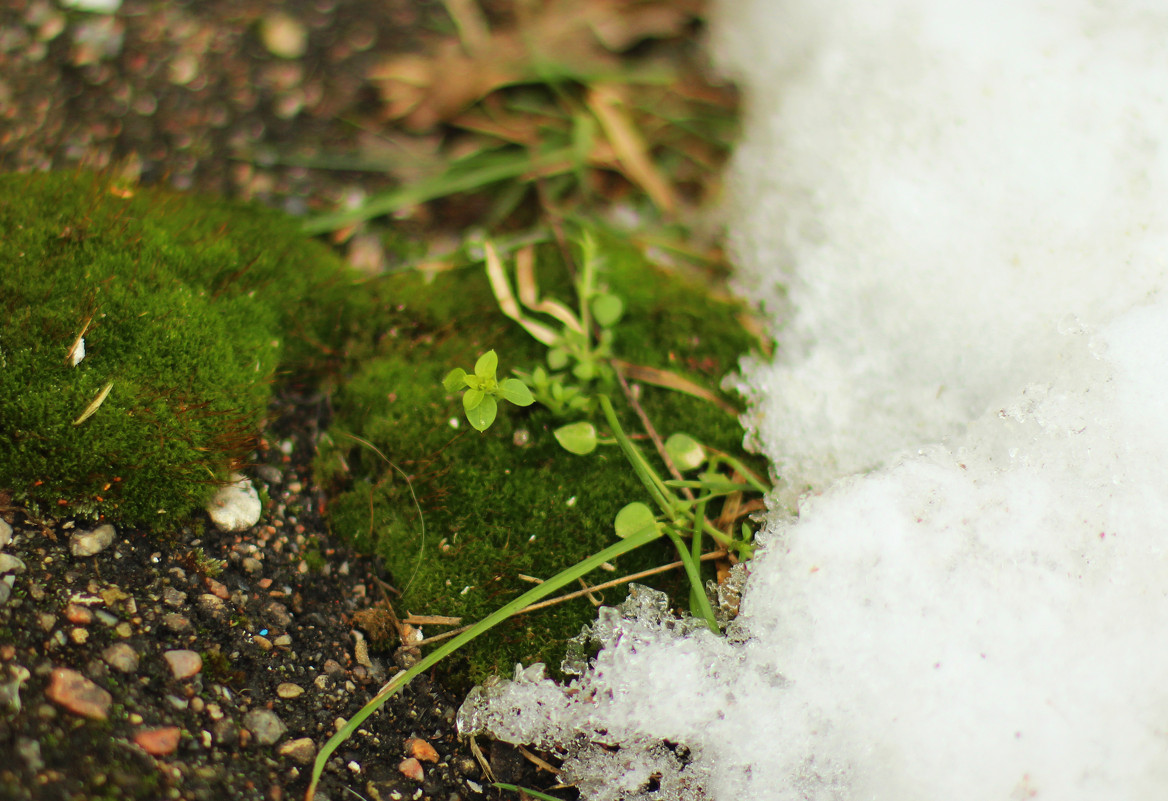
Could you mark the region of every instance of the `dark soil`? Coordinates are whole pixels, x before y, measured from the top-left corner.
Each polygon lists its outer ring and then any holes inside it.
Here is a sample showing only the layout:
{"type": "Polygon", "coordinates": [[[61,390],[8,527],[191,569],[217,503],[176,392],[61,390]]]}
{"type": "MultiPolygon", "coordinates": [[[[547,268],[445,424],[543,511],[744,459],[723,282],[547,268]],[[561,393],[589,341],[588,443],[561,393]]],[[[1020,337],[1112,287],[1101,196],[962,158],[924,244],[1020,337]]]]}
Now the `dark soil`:
{"type": "MultiPolygon", "coordinates": [[[[395,642],[382,640],[367,616],[359,626],[355,613],[375,607],[391,589],[373,563],[330,538],[308,468],[324,410],[321,399],[284,390],[249,475],[269,496],[261,523],[243,534],[222,534],[203,519],[161,538],[119,529],[112,544],[94,556],[75,557],[69,537],[91,524],[32,515],[0,493],[0,516],[14,527],[14,540],[1,551],[22,563],[7,570],[0,612],[0,799],[274,799],[302,797],[313,758],[343,718],[350,718],[395,671],[395,642]],[[46,695],[54,672],[74,669],[110,695],[101,716],[82,715],[46,695]],[[163,654],[176,649],[200,654],[202,670],[190,678],[176,678],[163,654]],[[154,731],[177,726],[181,736],[175,749],[152,756],[144,745],[154,731]],[[138,664],[124,671],[108,649],[119,642],[132,648],[138,664]],[[272,736],[253,713],[270,710],[286,729],[272,736]]],[[[302,156],[361,147],[360,123],[377,117],[365,75],[380,57],[415,46],[412,32],[442,23],[441,3],[412,0],[201,0],[187,3],[126,0],[114,15],[65,10],[51,0],[10,0],[0,5],[0,169],[67,169],[80,166],[126,170],[150,182],[257,200],[297,213],[330,206],[355,191],[374,192],[383,177],[289,167],[269,155],[302,156]],[[307,50],[297,58],[277,58],[260,42],[258,25],[280,10],[307,34],[307,50]]],[[[460,799],[504,796],[489,785],[467,742],[458,741],[453,722],[459,700],[443,692],[439,675],[417,680],[367,722],[330,762],[317,798],[460,799]],[[437,762],[421,758],[422,780],[400,767],[416,737],[437,751],[437,762]]],[[[497,779],[545,789],[555,780],[496,744],[484,751],[502,769],[497,779]]]]}

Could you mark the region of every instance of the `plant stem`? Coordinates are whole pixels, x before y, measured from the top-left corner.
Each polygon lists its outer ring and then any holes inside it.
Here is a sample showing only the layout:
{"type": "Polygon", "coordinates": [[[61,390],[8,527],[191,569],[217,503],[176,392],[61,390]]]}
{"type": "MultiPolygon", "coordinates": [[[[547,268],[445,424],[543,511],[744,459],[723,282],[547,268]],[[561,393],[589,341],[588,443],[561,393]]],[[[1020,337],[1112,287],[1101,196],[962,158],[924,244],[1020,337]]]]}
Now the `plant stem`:
{"type": "Polygon", "coordinates": [[[691,598],[696,596],[698,610],[712,632],[716,634],[721,634],[711,605],[702,585],[700,575],[697,564],[690,554],[681,538],[670,525],[664,526],[665,533],[671,540],[677,549],[680,558],[683,564],[691,585],[691,598]]]}
{"type": "Polygon", "coordinates": [[[609,561],[659,538],[662,533],[655,526],[646,528],[608,547],[519,596],[424,658],[413,667],[390,680],[380,691],[335,734],[329,739],[318,754],[314,763],[310,784],[306,793],[306,801],[313,801],[316,787],[328,760],[338,747],[352,735],[363,722],[409,682],[467,643],[509,618],[529,605],[542,599],[609,561]]]}

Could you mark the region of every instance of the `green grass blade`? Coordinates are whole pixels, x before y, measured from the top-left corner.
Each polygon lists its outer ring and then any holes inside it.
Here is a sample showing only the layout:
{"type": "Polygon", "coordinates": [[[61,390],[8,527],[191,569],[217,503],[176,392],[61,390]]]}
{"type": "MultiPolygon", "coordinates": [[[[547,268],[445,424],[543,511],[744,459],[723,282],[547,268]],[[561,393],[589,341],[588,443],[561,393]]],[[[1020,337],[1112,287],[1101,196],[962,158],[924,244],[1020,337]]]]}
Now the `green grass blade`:
{"type": "Polygon", "coordinates": [[[500,181],[519,177],[528,172],[544,168],[558,162],[570,163],[573,152],[570,146],[535,157],[524,151],[509,152],[471,168],[454,168],[430,180],[392,190],[372,197],[358,207],[310,218],[303,223],[303,230],[310,235],[320,234],[354,223],[393,213],[402,209],[447,196],[479,189],[500,181]]]}
{"type": "Polygon", "coordinates": [[[414,678],[423,673],[467,643],[534,603],[580,578],[605,563],[657,539],[661,533],[654,527],[639,532],[624,540],[619,541],[524,593],[431,653],[403,674],[391,680],[323,746],[315,761],[305,801],[313,801],[316,787],[328,760],[338,747],[350,737],[364,721],[414,678]]]}

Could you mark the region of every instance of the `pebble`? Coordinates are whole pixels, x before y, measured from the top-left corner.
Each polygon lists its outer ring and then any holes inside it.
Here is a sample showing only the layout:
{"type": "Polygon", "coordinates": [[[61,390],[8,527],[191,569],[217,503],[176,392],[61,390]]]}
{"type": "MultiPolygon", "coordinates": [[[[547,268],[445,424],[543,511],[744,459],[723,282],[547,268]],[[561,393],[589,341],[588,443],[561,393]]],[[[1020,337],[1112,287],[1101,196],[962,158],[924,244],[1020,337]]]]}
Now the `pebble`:
{"type": "Polygon", "coordinates": [[[186,593],[180,591],[174,587],[168,586],[163,589],[163,600],[165,604],[175,607],[181,607],[185,605],[187,597],[186,593]]]}
{"type": "Polygon", "coordinates": [[[78,531],[70,537],[70,547],[72,554],[76,557],[89,557],[101,552],[113,542],[116,532],[115,527],[107,523],[90,531],[78,531]]]}
{"type": "Polygon", "coordinates": [[[133,737],[134,742],[149,754],[153,756],[165,756],[171,754],[177,749],[181,736],[181,729],[176,726],[168,726],[153,729],[149,729],[138,732],[133,737]]]}
{"type": "Polygon", "coordinates": [[[205,613],[217,620],[225,620],[227,616],[227,608],[225,602],[220,598],[213,594],[207,593],[200,595],[198,602],[198,607],[205,613]]]}
{"type": "Polygon", "coordinates": [[[91,611],[83,606],[74,603],[70,603],[66,605],[64,612],[65,616],[70,622],[81,625],[88,624],[93,621],[93,615],[91,611]]]}
{"type": "Polygon", "coordinates": [[[406,747],[411,756],[421,761],[436,763],[439,759],[439,755],[432,745],[420,738],[411,738],[406,741],[406,747]]]}
{"type": "Polygon", "coordinates": [[[214,596],[222,600],[227,600],[230,596],[229,590],[224,584],[208,576],[205,581],[207,587],[214,596]]]}
{"type": "Polygon", "coordinates": [[[276,602],[271,602],[264,610],[270,621],[276,626],[282,628],[286,628],[292,623],[292,618],[287,609],[284,605],[276,602]]]}
{"type": "Polygon", "coordinates": [[[246,530],[257,523],[262,513],[262,506],[257,492],[251,482],[240,474],[235,474],[232,478],[233,482],[221,488],[210,501],[206,509],[216,527],[223,532],[238,532],[246,530]]]}
{"type": "Polygon", "coordinates": [[[10,598],[12,589],[10,585],[5,581],[0,581],[0,606],[4,605],[10,598]]]}
{"type": "Polygon", "coordinates": [[[116,643],[102,650],[102,659],[110,666],[124,673],[133,673],[137,671],[140,658],[134,648],[125,643],[116,643]]]}
{"type": "Polygon", "coordinates": [[[302,764],[308,764],[313,760],[316,750],[314,741],[311,738],[303,737],[283,743],[278,749],[278,754],[287,757],[293,761],[302,764]]]}
{"type": "Polygon", "coordinates": [[[69,711],[92,719],[105,720],[112,701],[112,696],[78,672],[65,668],[55,668],[52,673],[50,683],[45,693],[49,699],[69,711]]]}
{"type": "Polygon", "coordinates": [[[177,613],[172,612],[164,615],[162,619],[163,625],[168,629],[174,632],[181,632],[190,628],[191,624],[189,618],[177,613]]]}
{"type": "Polygon", "coordinates": [[[0,553],[0,575],[7,573],[21,573],[25,571],[26,567],[25,563],[20,559],[9,554],[4,553],[0,553]]]}
{"type": "Polygon", "coordinates": [[[79,627],[75,627],[70,632],[70,638],[74,644],[83,645],[88,639],[89,633],[87,629],[79,627]]]}
{"type": "Polygon", "coordinates": [[[422,782],[424,778],[424,771],[418,759],[411,757],[399,763],[398,770],[407,778],[416,782],[422,782]]]}
{"type": "Polygon", "coordinates": [[[11,665],[8,670],[9,678],[8,682],[0,682],[0,707],[18,714],[21,708],[20,691],[21,686],[31,675],[28,669],[20,665],[11,665]]]}
{"type": "Polygon", "coordinates": [[[251,731],[260,745],[271,745],[278,741],[286,730],[286,726],[274,712],[264,709],[252,711],[246,714],[243,719],[244,726],[251,731]]]}
{"type": "Polygon", "coordinates": [[[165,651],[164,657],[168,663],[173,676],[177,679],[186,679],[199,673],[202,669],[203,664],[201,656],[193,651],[184,649],[165,651]]]}
{"type": "Polygon", "coordinates": [[[283,699],[293,699],[298,697],[304,693],[304,689],[293,683],[286,682],[278,685],[276,692],[279,697],[283,699]]]}
{"type": "Polygon", "coordinates": [[[1,518],[0,519],[0,550],[10,544],[13,538],[13,530],[11,525],[1,518]]]}
{"type": "Polygon", "coordinates": [[[253,573],[257,573],[261,571],[263,567],[263,565],[261,561],[253,557],[248,557],[243,560],[242,566],[246,572],[253,573]]]}
{"type": "Polygon", "coordinates": [[[265,48],[276,57],[291,59],[299,58],[305,54],[307,47],[307,31],[299,21],[284,13],[274,12],[265,16],[260,23],[260,38],[265,48]]]}

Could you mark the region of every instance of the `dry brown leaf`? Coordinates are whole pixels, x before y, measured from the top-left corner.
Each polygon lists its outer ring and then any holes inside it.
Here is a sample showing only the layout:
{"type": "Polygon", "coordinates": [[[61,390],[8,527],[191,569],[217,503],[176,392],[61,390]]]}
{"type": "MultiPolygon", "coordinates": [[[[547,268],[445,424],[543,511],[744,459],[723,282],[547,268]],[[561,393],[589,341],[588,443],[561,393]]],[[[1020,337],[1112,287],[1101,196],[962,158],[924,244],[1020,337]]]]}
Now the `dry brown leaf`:
{"type": "Polygon", "coordinates": [[[625,0],[556,0],[541,4],[533,14],[519,14],[516,26],[496,32],[483,31],[469,3],[453,0],[448,3],[463,41],[443,41],[427,56],[414,55],[394,57],[369,74],[387,104],[388,118],[403,120],[408,129],[424,130],[453,118],[476,101],[505,86],[526,81],[540,82],[546,68],[555,64],[566,74],[593,75],[620,68],[615,54],[647,38],[678,35],[700,12],[700,3],[632,2],[625,0]]]}
{"type": "Polygon", "coordinates": [[[600,123],[608,140],[619,158],[622,171],[629,180],[642,188],[658,208],[667,213],[672,213],[677,206],[672,187],[653,164],[644,141],[625,111],[623,99],[618,88],[610,85],[596,85],[589,90],[587,104],[600,123]]]}

